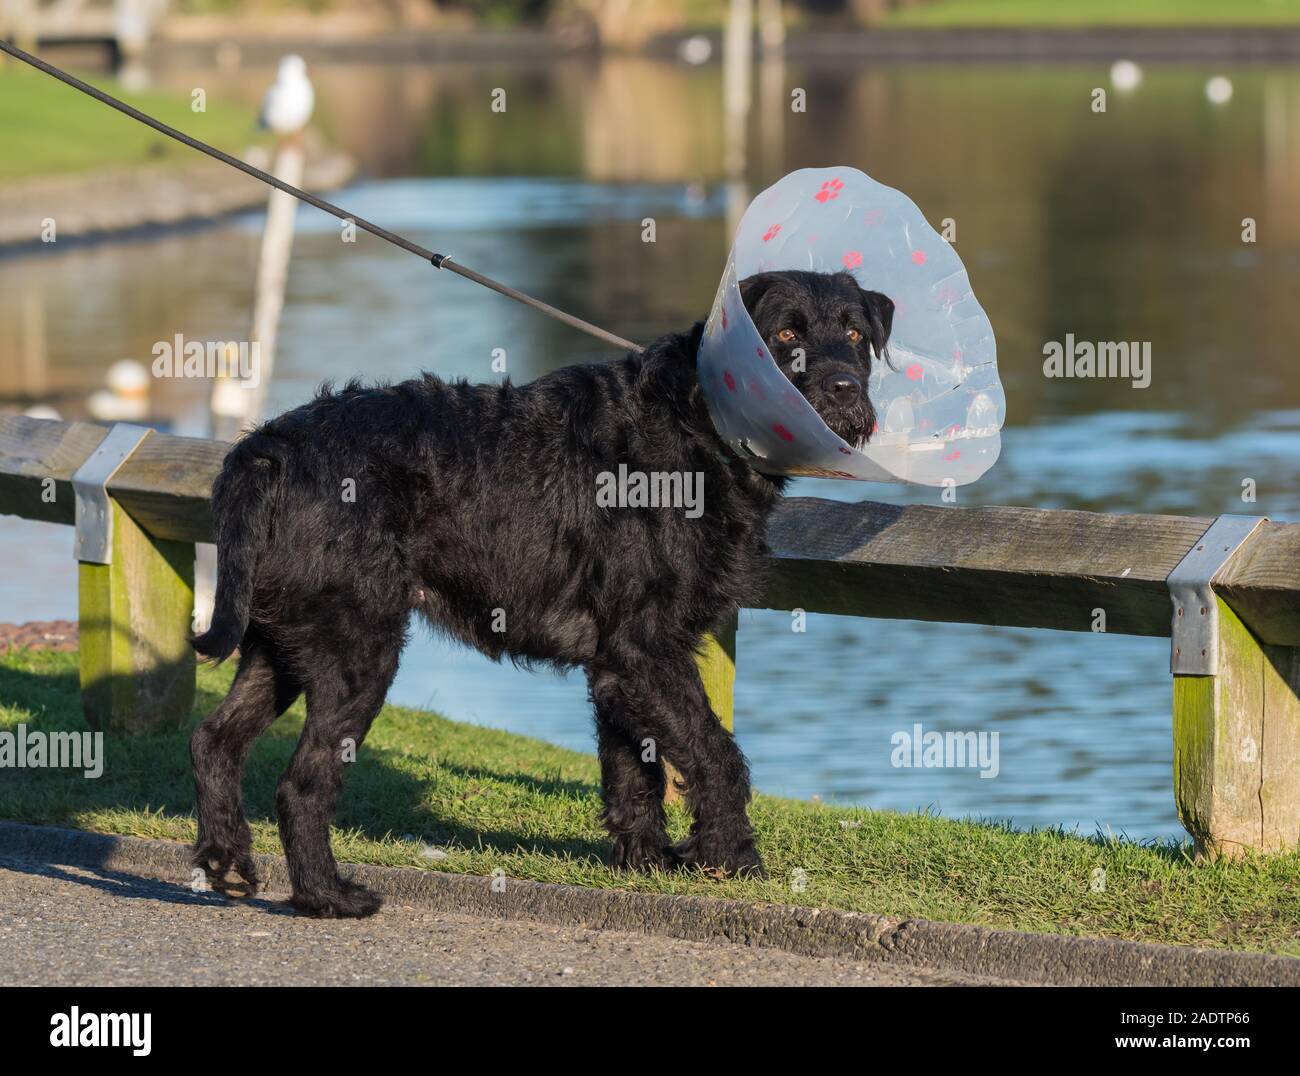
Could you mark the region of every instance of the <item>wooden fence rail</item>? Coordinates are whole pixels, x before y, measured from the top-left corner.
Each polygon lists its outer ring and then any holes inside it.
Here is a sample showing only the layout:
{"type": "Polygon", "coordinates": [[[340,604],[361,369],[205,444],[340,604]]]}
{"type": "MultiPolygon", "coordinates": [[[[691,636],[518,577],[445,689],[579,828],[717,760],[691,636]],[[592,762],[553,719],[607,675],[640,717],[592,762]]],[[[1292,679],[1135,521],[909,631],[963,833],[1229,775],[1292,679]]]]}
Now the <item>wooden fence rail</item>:
{"type": "MultiPolygon", "coordinates": [[[[1173,618],[1168,575],[1204,536],[1213,519],[995,507],[969,508],[846,503],[791,497],[776,512],[769,530],[770,572],[763,607],[847,615],[1084,631],[1170,637],[1173,618]]],[[[1181,820],[1205,855],[1291,848],[1300,840],[1300,524],[1262,523],[1213,581],[1220,655],[1213,675],[1174,675],[1175,793],[1181,820]]],[[[153,433],[109,481],[119,553],[110,565],[81,565],[82,680],[87,718],[96,727],[134,729],[181,720],[193,703],[194,665],[185,643],[191,627],[194,543],[211,541],[210,488],[228,445],[153,433]]],[[[0,416],[0,513],[72,525],[75,521],[72,476],[108,433],[103,426],[0,416]]],[[[699,663],[719,719],[731,727],[736,628],[733,624],[705,642],[699,663]]]]}

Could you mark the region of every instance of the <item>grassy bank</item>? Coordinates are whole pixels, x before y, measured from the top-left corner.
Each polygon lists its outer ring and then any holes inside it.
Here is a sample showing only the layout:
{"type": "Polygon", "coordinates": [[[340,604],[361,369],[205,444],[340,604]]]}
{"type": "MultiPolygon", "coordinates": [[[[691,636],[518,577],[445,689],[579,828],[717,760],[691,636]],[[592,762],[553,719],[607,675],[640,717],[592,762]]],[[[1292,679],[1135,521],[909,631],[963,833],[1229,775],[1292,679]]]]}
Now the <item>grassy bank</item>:
{"type": "MultiPolygon", "coordinates": [[[[1179,846],[1147,845],[1047,831],[1017,832],[1000,826],[792,801],[759,795],[751,809],[772,879],[721,882],[697,875],[621,876],[603,865],[608,846],[599,824],[596,759],[516,735],[464,725],[419,711],[388,706],[349,773],[334,836],[341,860],[481,874],[501,868],[508,876],[574,884],[832,907],[1008,928],[1300,954],[1300,854],[1235,863],[1195,864],[1179,846]]],[[[0,818],[181,841],[194,838],[186,729],[135,738],[107,737],[104,773],[98,780],[52,770],[0,770],[0,818]]],[[[0,729],[81,730],[76,655],[14,651],[0,657],[0,729]]],[[[302,719],[301,703],[265,736],[254,751],[245,788],[258,851],[280,853],[272,812],[275,780],[287,763],[302,719]]],[[[217,704],[231,671],[201,669],[198,714],[217,704]]],[[[680,835],[687,819],[674,808],[672,824],[680,835]]]]}
{"type": "Polygon", "coordinates": [[[1233,0],[1232,4],[1218,0],[932,0],[890,12],[883,21],[883,25],[934,28],[985,26],[992,27],[1037,27],[1154,26],[1158,27],[1280,25],[1300,23],[1300,2],[1296,0],[1233,0]]]}
{"type": "MultiPolygon", "coordinates": [[[[36,175],[85,172],[104,167],[123,167],[161,161],[193,162],[200,156],[193,151],[40,72],[7,60],[0,68],[0,182],[36,175]]],[[[204,112],[192,111],[190,96],[158,92],[128,93],[108,79],[87,78],[96,85],[166,123],[235,154],[257,139],[256,115],[251,109],[208,98],[204,112]]]]}

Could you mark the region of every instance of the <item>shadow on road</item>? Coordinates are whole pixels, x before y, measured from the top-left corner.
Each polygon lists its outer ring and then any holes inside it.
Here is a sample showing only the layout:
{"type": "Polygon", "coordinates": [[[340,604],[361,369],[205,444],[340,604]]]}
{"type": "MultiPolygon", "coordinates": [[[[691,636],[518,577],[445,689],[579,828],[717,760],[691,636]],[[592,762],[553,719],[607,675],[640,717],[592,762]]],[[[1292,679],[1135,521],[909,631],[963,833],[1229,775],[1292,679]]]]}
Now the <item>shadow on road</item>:
{"type": "MultiPolygon", "coordinates": [[[[144,899],[172,904],[220,907],[232,903],[226,898],[210,891],[194,891],[187,885],[147,878],[102,867],[67,867],[18,859],[0,858],[0,866],[15,873],[37,875],[89,888],[117,897],[132,899],[144,899]]],[[[293,916],[293,910],[282,902],[256,897],[239,902],[273,914],[293,916]]],[[[111,847],[106,841],[105,852],[111,847]]]]}

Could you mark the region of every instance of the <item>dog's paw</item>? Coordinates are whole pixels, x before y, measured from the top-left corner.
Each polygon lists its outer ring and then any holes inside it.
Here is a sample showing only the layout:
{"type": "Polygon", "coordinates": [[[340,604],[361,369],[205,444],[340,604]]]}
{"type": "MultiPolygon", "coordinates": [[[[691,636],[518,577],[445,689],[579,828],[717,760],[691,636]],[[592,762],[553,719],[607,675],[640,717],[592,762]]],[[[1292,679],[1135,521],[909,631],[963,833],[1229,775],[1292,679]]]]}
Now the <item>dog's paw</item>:
{"type": "Polygon", "coordinates": [[[697,870],[717,878],[742,877],[761,880],[767,878],[767,873],[753,839],[747,838],[740,841],[726,841],[703,834],[693,834],[670,849],[680,869],[697,870]]]}
{"type": "Polygon", "coordinates": [[[615,869],[633,871],[648,872],[654,870],[669,870],[677,865],[677,861],[666,835],[661,832],[640,834],[620,834],[614,838],[611,864],[615,869]]]}
{"type": "Polygon", "coordinates": [[[340,880],[337,887],[315,893],[294,893],[289,902],[300,915],[316,918],[363,918],[375,914],[382,905],[382,898],[364,887],[351,882],[340,880]]]}
{"type": "Polygon", "coordinates": [[[194,849],[192,860],[193,866],[203,869],[210,889],[232,899],[250,898],[258,892],[260,882],[250,850],[222,848],[211,842],[205,842],[194,849]]]}

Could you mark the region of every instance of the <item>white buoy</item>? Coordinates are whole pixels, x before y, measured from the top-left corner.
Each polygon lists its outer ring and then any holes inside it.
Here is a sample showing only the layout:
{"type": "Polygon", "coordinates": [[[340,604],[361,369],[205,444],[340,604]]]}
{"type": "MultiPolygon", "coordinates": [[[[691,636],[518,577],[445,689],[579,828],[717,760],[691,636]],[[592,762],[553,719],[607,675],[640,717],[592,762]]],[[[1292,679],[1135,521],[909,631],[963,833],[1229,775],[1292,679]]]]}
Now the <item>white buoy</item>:
{"type": "Polygon", "coordinates": [[[1122,59],[1115,61],[1110,70],[1110,77],[1114,88],[1121,92],[1129,92],[1137,88],[1142,80],[1143,74],[1141,68],[1133,61],[1122,59]]]}
{"type": "Polygon", "coordinates": [[[25,409],[23,413],[27,417],[39,419],[61,421],[61,414],[52,406],[45,404],[35,404],[25,409]]]}
{"type": "Polygon", "coordinates": [[[1206,83],[1205,93],[1208,100],[1215,105],[1223,105],[1229,102],[1233,95],[1234,90],[1232,83],[1226,76],[1214,76],[1206,83]]]}
{"type": "Polygon", "coordinates": [[[678,52],[681,59],[688,64],[699,65],[708,61],[712,57],[713,49],[711,41],[703,35],[696,35],[683,40],[679,47],[678,52]]]}

